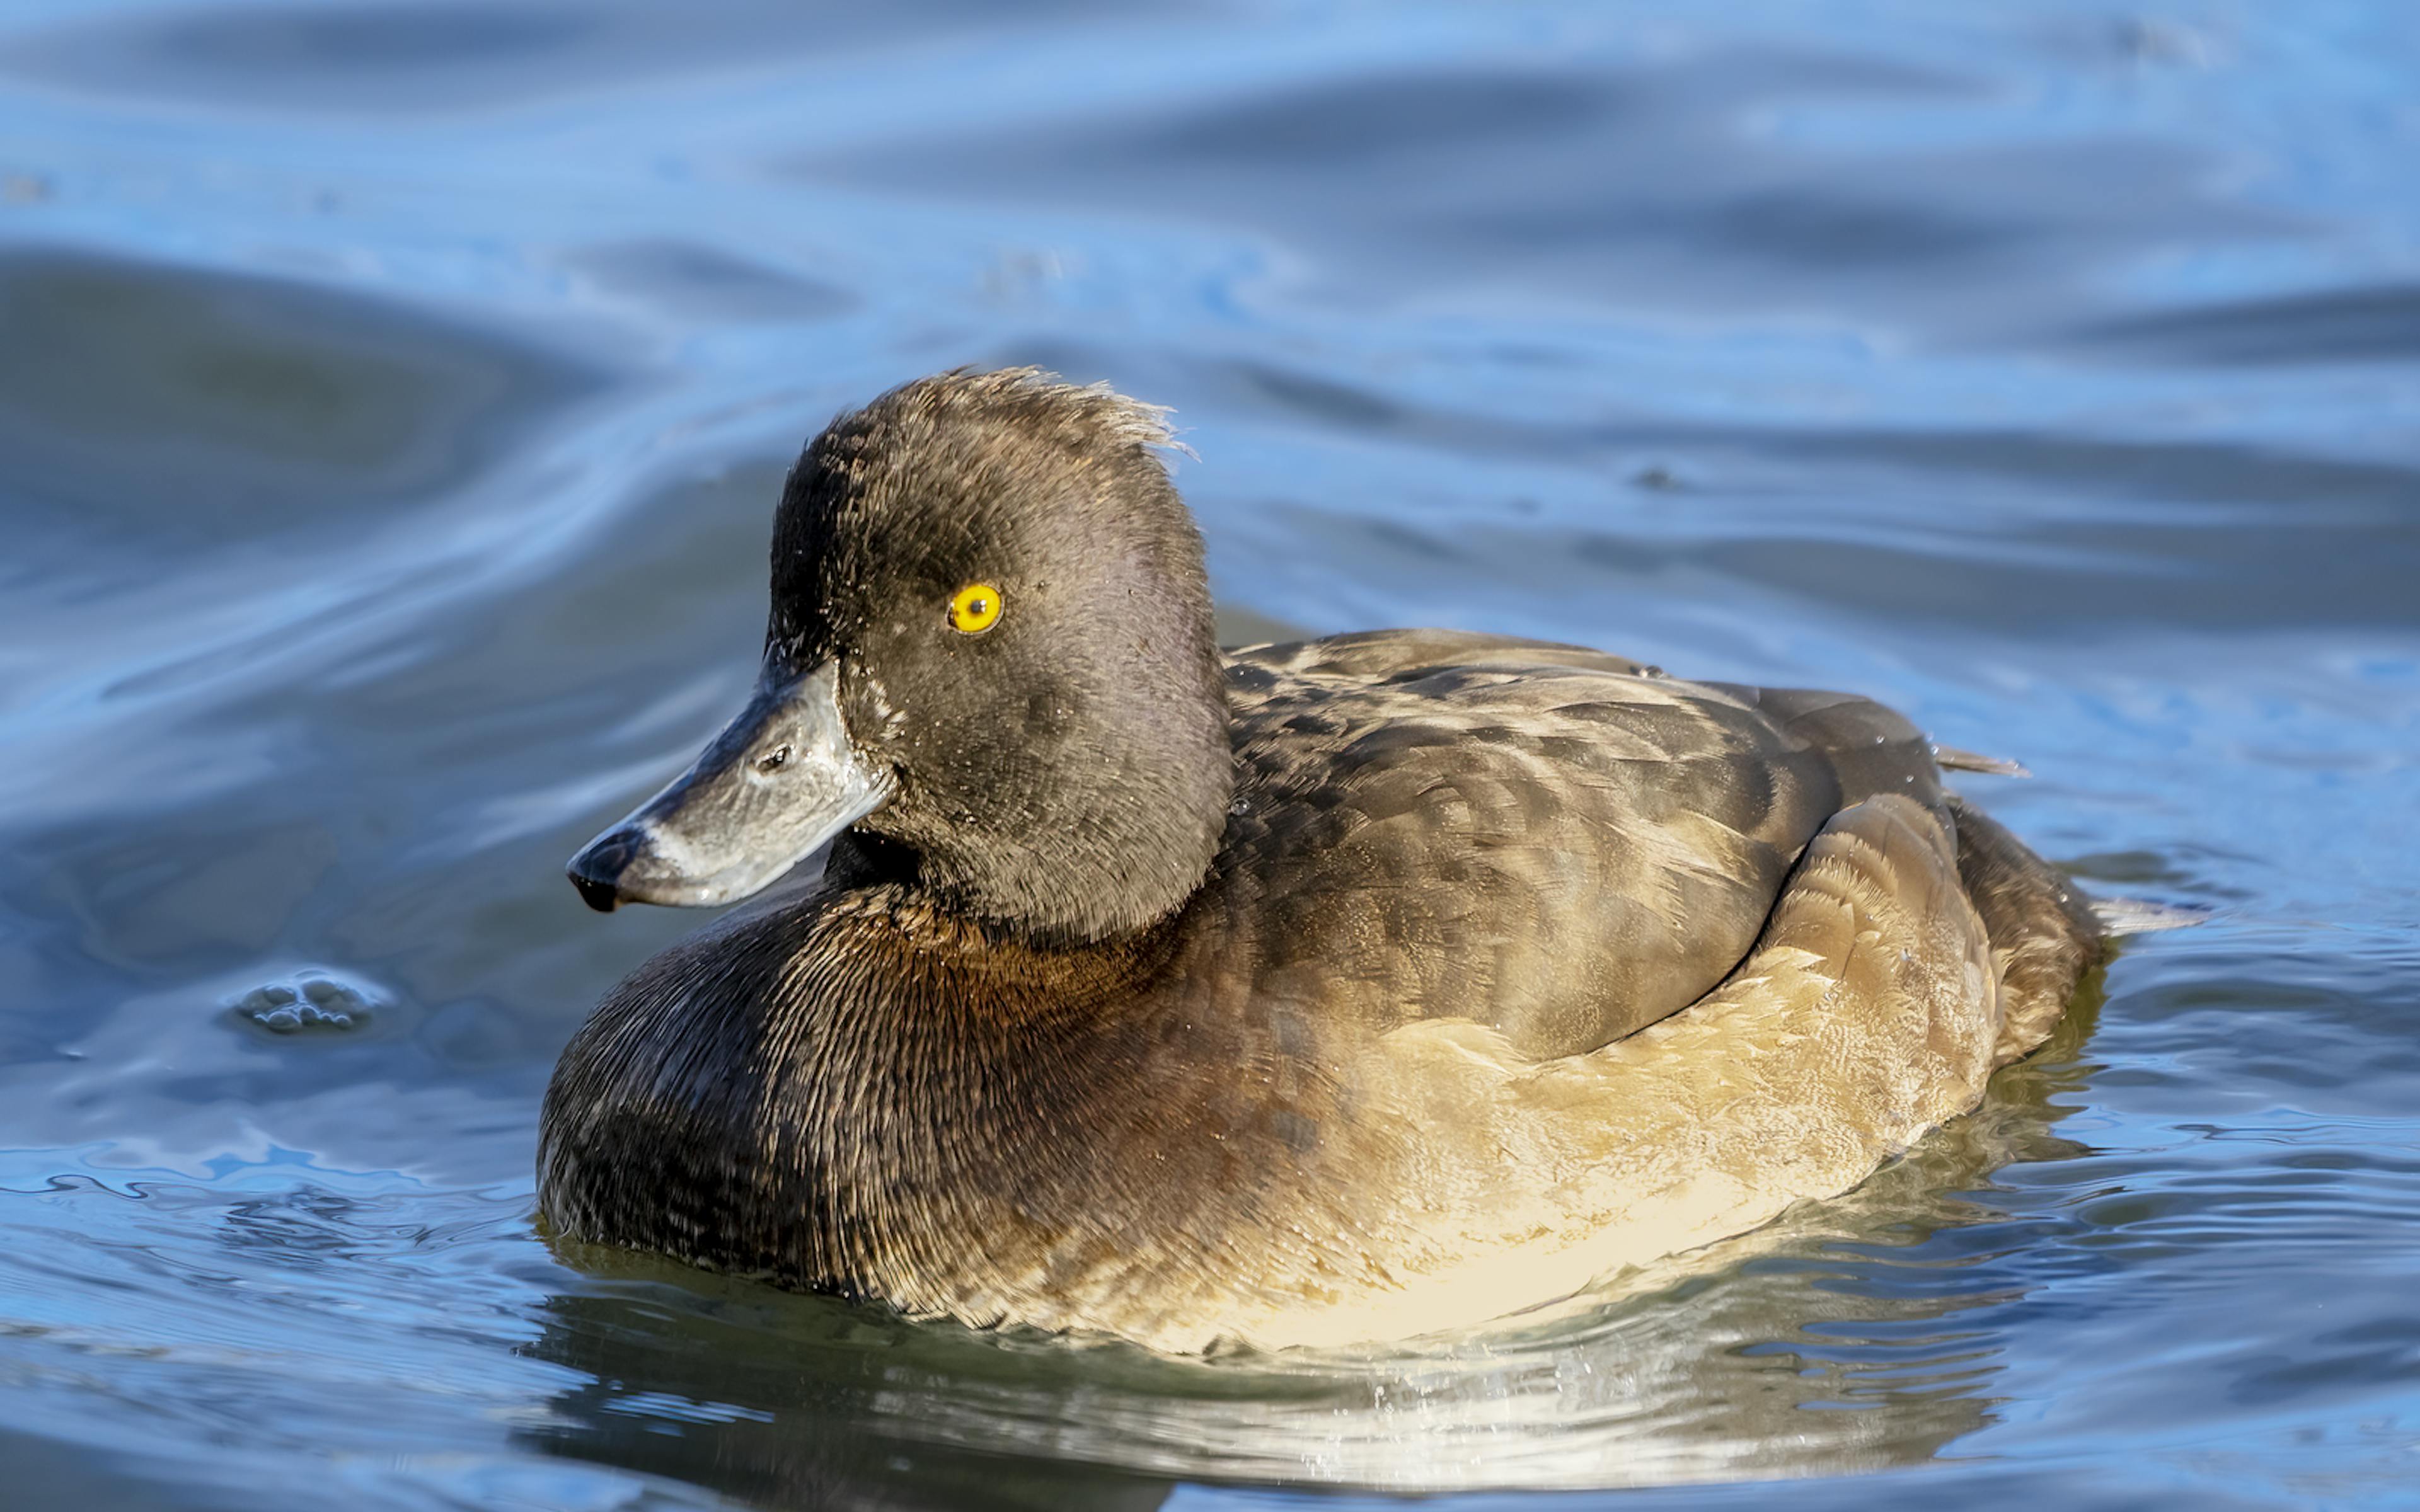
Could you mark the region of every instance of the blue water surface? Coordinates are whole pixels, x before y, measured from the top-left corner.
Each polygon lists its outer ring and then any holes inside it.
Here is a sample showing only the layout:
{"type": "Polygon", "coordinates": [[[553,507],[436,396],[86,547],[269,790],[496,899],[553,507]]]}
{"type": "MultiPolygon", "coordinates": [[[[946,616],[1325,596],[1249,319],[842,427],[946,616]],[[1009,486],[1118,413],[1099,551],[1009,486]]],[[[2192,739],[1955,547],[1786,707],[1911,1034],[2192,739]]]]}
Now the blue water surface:
{"type": "Polygon", "coordinates": [[[0,1495],[8,1507],[1273,1507],[1449,1490],[1450,1507],[2420,1504],[2420,17],[2406,0],[1363,4],[449,0],[18,0],[0,15],[0,1495]],[[2094,890],[2209,911],[2200,928],[2137,938],[2045,1052],[1996,1078],[1985,1104],[1852,1193],[1683,1265],[1504,1331],[1365,1356],[1159,1360],[1119,1346],[976,1335],[545,1242],[531,1225],[535,1109],[556,1051],[601,991],[694,918],[585,912],[559,872],[573,847],[681,764],[752,679],[770,505],[788,455],[830,413],[910,376],[958,363],[1036,363],[1174,407],[1231,636],[1435,623],[1602,644],[1695,675],[1857,688],[2037,775],[1968,788],[2094,890]]]}

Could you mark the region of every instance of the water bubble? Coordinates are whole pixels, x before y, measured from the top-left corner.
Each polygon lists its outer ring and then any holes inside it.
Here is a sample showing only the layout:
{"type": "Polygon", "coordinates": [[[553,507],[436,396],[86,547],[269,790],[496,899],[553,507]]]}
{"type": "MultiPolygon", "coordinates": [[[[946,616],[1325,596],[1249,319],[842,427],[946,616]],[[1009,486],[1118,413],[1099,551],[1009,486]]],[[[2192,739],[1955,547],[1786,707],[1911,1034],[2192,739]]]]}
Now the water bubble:
{"type": "Polygon", "coordinates": [[[306,971],[287,980],[259,984],[239,995],[226,1005],[235,1015],[272,1034],[288,1035],[312,1031],[351,1031],[366,1026],[375,1003],[368,990],[321,973],[306,971]]]}

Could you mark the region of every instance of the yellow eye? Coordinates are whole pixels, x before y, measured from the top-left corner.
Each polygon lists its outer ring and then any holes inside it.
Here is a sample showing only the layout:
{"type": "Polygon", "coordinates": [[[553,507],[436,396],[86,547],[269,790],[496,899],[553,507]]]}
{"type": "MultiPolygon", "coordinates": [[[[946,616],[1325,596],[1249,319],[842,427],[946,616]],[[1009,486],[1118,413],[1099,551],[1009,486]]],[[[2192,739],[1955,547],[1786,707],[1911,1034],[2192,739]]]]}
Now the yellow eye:
{"type": "Polygon", "coordinates": [[[998,620],[1001,611],[1001,595],[997,588],[978,581],[964,587],[954,596],[950,608],[950,622],[955,629],[969,635],[979,634],[990,628],[998,620]]]}

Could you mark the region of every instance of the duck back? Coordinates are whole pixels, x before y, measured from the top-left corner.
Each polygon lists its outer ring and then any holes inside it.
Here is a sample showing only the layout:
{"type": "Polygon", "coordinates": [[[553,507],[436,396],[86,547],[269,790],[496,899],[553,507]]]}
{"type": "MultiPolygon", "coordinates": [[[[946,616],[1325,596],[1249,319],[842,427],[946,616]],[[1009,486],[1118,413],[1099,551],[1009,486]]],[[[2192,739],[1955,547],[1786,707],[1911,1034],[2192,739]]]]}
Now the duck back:
{"type": "Polygon", "coordinates": [[[1694,1003],[1740,964],[1775,905],[1785,876],[1822,825],[1843,807],[1887,791],[1942,813],[1939,777],[1922,735],[1893,711],[1853,695],[1683,682],[1640,662],[1580,647],[1454,632],[1405,629],[1249,649],[1231,656],[1231,695],[1241,785],[1216,886],[1224,906],[1213,926],[1264,963],[1258,991],[1278,996],[1310,991],[1381,1027],[1425,1018],[1466,1018],[1500,1030],[1524,1055],[1545,1059],[1599,1047],[1694,1003]]]}

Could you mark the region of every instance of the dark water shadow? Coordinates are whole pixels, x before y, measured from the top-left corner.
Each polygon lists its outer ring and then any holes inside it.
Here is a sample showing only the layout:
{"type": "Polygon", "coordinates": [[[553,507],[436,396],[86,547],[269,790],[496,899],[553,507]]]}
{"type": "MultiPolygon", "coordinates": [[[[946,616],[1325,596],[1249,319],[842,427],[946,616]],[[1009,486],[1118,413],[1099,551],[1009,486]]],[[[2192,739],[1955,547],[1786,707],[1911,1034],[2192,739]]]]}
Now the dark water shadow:
{"type": "Polygon", "coordinates": [[[2084,356],[2149,363],[2229,367],[2420,363],[2420,284],[2384,283],[2275,298],[2213,302],[2102,320],[2081,327],[2069,337],[2070,347],[2084,356]]]}
{"type": "MultiPolygon", "coordinates": [[[[772,56],[824,57],[1002,25],[1008,17],[976,0],[923,0],[876,7],[802,0],[693,0],[673,7],[630,0],[499,0],[485,4],[432,3],[198,5],[63,24],[0,48],[0,69],[55,86],[214,105],[348,114],[397,114],[520,105],[551,96],[679,76],[684,71],[752,63],[772,56]]],[[[1099,0],[1047,0],[1016,8],[1018,23],[1110,9],[1099,0]]]]}
{"type": "Polygon", "coordinates": [[[5,1477],[8,1504],[27,1508],[81,1508],[86,1511],[170,1505],[191,1512],[258,1512],[257,1492],[191,1484],[174,1462],[147,1462],[134,1456],[101,1454],[86,1446],[0,1427],[0,1475],[5,1477]]]}
{"type": "Polygon", "coordinates": [[[752,259],[702,244],[669,238],[605,243],[580,249],[566,259],[569,266],[608,292],[644,304],[675,318],[705,324],[806,322],[834,318],[854,312],[862,301],[847,290],[810,280],[752,259]]]}
{"type": "Polygon", "coordinates": [[[114,562],[116,569],[307,527],[360,530],[363,518],[442,498],[479,475],[540,423],[603,386],[601,375],[571,359],[421,310],[309,284],[154,263],[70,249],[21,247],[0,252],[0,496],[20,539],[77,538],[79,566],[114,562]]]}

